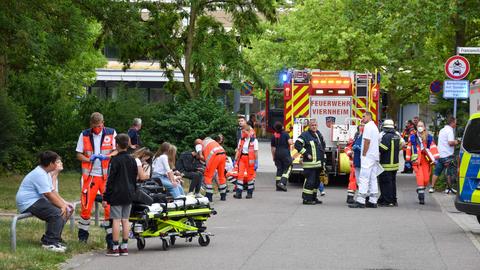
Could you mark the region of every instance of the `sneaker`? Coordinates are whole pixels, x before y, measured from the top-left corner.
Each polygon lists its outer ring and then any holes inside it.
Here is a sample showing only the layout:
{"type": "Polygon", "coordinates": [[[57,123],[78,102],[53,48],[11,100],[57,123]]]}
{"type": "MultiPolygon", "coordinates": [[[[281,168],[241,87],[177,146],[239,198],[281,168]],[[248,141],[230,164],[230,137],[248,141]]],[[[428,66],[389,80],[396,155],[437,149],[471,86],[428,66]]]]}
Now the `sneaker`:
{"type": "Polygon", "coordinates": [[[120,256],[120,252],[119,249],[108,249],[105,255],[107,256],[116,257],[120,256]]]}
{"type": "Polygon", "coordinates": [[[128,248],[120,248],[119,251],[119,255],[122,256],[128,256],[128,248]]]}
{"type": "Polygon", "coordinates": [[[321,196],[325,196],[326,194],[326,192],[325,191],[321,191],[320,194],[321,196]]]}
{"type": "Polygon", "coordinates": [[[433,187],[429,187],[431,188],[427,191],[430,193],[434,193],[435,191],[433,187]]]}
{"type": "Polygon", "coordinates": [[[450,189],[450,190],[452,194],[456,194],[457,192],[457,190],[453,188],[450,189]]]}
{"type": "Polygon", "coordinates": [[[450,192],[450,189],[446,188],[448,189],[445,189],[444,193],[447,194],[451,193],[450,192]]]}
{"type": "Polygon", "coordinates": [[[42,247],[47,250],[49,251],[63,253],[66,251],[66,247],[58,243],[54,243],[56,244],[42,244],[42,247]]]}

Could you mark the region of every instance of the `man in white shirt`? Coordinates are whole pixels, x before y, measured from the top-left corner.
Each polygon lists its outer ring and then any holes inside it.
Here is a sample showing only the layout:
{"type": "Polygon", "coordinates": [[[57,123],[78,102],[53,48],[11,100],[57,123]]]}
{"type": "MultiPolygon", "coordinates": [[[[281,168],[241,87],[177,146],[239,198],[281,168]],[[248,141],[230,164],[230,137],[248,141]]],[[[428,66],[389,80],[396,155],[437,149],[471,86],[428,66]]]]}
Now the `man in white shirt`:
{"type": "Polygon", "coordinates": [[[378,128],[372,119],[372,112],[366,112],[363,117],[362,121],[365,125],[362,137],[361,155],[361,169],[358,181],[358,195],[355,204],[348,205],[351,208],[377,208],[378,191],[377,168],[379,165],[379,142],[380,136],[378,128]],[[366,202],[366,200],[367,195],[370,201],[366,202]]]}
{"type": "Polygon", "coordinates": [[[445,191],[446,195],[451,192],[456,194],[456,190],[452,186],[451,180],[452,176],[455,172],[451,168],[451,163],[454,159],[454,154],[455,146],[461,143],[455,139],[454,130],[456,127],[456,119],[453,117],[449,117],[447,120],[447,124],[440,130],[438,138],[438,148],[440,157],[436,164],[433,175],[432,180],[432,184],[429,190],[430,193],[433,193],[435,184],[438,178],[443,172],[445,168],[447,171],[447,187],[445,191]]]}

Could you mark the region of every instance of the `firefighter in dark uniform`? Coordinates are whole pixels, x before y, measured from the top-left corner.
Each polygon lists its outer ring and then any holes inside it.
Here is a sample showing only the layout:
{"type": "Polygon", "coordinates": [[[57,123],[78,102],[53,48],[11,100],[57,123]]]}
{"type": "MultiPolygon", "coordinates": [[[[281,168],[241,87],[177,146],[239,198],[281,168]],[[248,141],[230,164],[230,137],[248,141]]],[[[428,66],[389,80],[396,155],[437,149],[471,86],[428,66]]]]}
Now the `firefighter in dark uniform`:
{"type": "Polygon", "coordinates": [[[380,142],[379,146],[380,154],[380,163],[384,170],[379,176],[378,181],[381,194],[378,200],[378,206],[397,206],[396,185],[396,174],[399,168],[399,153],[404,145],[404,141],[401,135],[394,128],[394,120],[386,119],[383,124],[383,130],[380,135],[380,142]]]}
{"type": "Polygon", "coordinates": [[[311,119],[309,125],[309,129],[300,135],[295,142],[294,147],[303,157],[303,172],[305,179],[302,196],[304,204],[312,205],[322,203],[321,201],[317,199],[317,194],[320,181],[320,174],[323,169],[324,171],[325,157],[325,143],[322,134],[318,131],[317,122],[315,119],[311,119]]]}

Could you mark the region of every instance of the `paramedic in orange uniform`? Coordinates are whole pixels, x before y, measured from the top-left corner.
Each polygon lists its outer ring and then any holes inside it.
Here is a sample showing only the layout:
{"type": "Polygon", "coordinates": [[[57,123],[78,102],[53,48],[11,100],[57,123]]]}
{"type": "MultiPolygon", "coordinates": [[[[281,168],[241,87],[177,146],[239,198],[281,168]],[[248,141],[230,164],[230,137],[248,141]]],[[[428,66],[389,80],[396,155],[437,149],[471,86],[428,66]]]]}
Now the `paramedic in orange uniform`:
{"type": "MultiPolygon", "coordinates": [[[[104,120],[103,115],[98,112],[93,112],[90,118],[90,128],[83,131],[80,135],[78,140],[76,149],[77,155],[77,159],[81,161],[83,184],[81,194],[81,212],[78,224],[79,229],[78,234],[78,240],[86,242],[89,236],[89,229],[91,213],[97,194],[103,194],[107,180],[110,157],[116,154],[115,147],[115,136],[117,135],[115,130],[104,126],[104,120]]],[[[108,247],[113,243],[111,232],[111,223],[109,219],[109,206],[107,205],[104,210],[104,226],[107,232],[106,239],[108,247]]]]}
{"type": "Polygon", "coordinates": [[[197,151],[201,149],[201,158],[206,162],[206,167],[204,173],[204,179],[206,191],[206,196],[210,202],[213,201],[213,189],[212,180],[214,176],[216,170],[218,177],[218,181],[220,196],[220,200],[225,201],[226,199],[226,181],[225,172],[226,156],[226,152],[222,146],[218,142],[214,140],[210,137],[207,137],[202,141],[198,139],[195,142],[197,151]],[[201,148],[196,146],[201,142],[201,148]]]}
{"type": "Polygon", "coordinates": [[[421,205],[425,204],[425,189],[429,183],[431,172],[431,166],[439,157],[439,152],[432,136],[426,129],[423,121],[418,121],[416,133],[409,136],[409,140],[406,152],[406,160],[413,162],[413,169],[416,177],[418,198],[421,205]]]}
{"type": "Polygon", "coordinates": [[[258,164],[258,141],[253,130],[249,125],[244,125],[242,129],[241,137],[239,141],[236,153],[236,160],[238,164],[237,188],[233,198],[242,199],[242,192],[244,188],[247,188],[247,192],[246,199],[251,199],[253,196],[254,186],[256,173],[255,172],[257,168],[258,164]]]}

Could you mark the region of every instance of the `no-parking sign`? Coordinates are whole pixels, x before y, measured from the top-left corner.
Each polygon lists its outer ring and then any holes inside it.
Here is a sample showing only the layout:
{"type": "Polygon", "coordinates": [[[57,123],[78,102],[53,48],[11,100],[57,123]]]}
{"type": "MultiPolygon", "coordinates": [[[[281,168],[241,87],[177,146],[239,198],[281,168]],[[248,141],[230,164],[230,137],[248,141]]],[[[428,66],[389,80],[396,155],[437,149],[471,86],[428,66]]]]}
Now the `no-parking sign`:
{"type": "Polygon", "coordinates": [[[445,65],[445,72],[448,77],[454,80],[460,80],[466,77],[468,74],[470,70],[470,66],[468,61],[465,57],[458,55],[450,57],[446,62],[445,65]]]}

